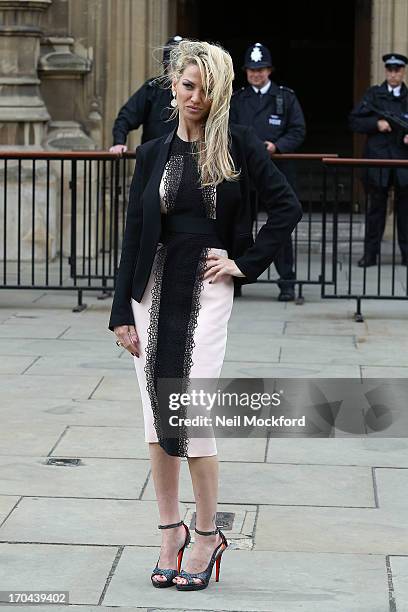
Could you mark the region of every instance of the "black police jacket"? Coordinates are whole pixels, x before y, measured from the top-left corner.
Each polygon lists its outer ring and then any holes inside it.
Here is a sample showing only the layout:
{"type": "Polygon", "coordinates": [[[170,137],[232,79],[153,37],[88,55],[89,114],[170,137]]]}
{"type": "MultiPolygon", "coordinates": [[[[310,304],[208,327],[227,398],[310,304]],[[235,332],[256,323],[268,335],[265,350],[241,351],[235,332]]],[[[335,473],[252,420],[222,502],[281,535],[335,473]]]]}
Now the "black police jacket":
{"type": "MultiPolygon", "coordinates": [[[[363,98],[357,105],[350,114],[349,119],[350,128],[355,132],[367,134],[367,138],[363,156],[370,159],[408,159],[408,146],[403,144],[404,130],[392,126],[392,132],[383,133],[378,130],[377,121],[382,118],[380,113],[375,112],[370,109],[371,104],[381,109],[391,112],[408,121],[408,90],[405,84],[401,84],[400,96],[395,96],[389,92],[386,81],[379,85],[373,86],[368,89],[363,98]]],[[[389,182],[391,168],[371,168],[363,174],[365,181],[372,185],[386,187],[389,182]]],[[[395,174],[398,184],[402,186],[408,186],[408,170],[397,168],[395,174]]]]}
{"type": "Polygon", "coordinates": [[[176,125],[176,120],[168,121],[171,111],[170,101],[172,97],[170,89],[162,87],[155,79],[148,79],[129,99],[121,108],[115,121],[113,127],[113,140],[114,144],[125,144],[129,132],[143,125],[143,131],[141,141],[143,143],[169,133],[176,125]]]}
{"type": "MultiPolygon", "coordinates": [[[[294,192],[283,175],[271,161],[264,147],[251,128],[234,125],[230,125],[231,139],[231,152],[236,168],[241,170],[239,181],[224,181],[217,186],[216,203],[216,231],[229,256],[245,274],[245,278],[233,278],[241,284],[252,283],[268,267],[299,221],[302,215],[301,206],[294,192]],[[252,234],[252,226],[250,196],[250,181],[255,184],[265,204],[268,219],[260,230],[254,242],[252,234]]],[[[175,129],[168,136],[153,140],[137,148],[135,169],[130,188],[128,209],[122,249],[110,319],[108,327],[112,332],[119,325],[134,325],[131,298],[141,302],[149,277],[161,233],[161,217],[159,187],[175,129]]]]}
{"type": "Polygon", "coordinates": [[[257,135],[262,141],[269,140],[275,144],[279,153],[290,153],[296,151],[304,140],[306,131],[304,116],[301,107],[293,90],[283,86],[279,86],[272,81],[267,92],[261,96],[261,102],[251,85],[235,92],[231,98],[230,117],[231,122],[253,127],[257,135]]]}

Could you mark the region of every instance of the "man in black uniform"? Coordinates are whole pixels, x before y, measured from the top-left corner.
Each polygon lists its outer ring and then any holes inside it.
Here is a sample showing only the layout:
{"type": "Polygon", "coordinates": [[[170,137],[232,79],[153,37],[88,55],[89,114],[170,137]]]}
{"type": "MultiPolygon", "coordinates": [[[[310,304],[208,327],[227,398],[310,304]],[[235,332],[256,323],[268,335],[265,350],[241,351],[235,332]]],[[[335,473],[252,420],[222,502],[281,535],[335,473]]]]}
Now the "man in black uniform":
{"type": "MultiPolygon", "coordinates": [[[[269,79],[273,69],[270,51],[260,43],[256,43],[247,50],[243,67],[246,71],[248,86],[234,93],[231,100],[230,121],[236,123],[252,126],[260,139],[265,142],[265,146],[270,154],[295,152],[305,139],[305,122],[302,110],[294,92],[287,87],[279,86],[269,79]]],[[[290,237],[277,257],[274,263],[281,280],[286,282],[279,283],[280,290],[279,301],[289,301],[295,299],[294,283],[287,282],[295,279],[295,275],[293,267],[293,245],[290,237]]],[[[285,175],[292,187],[295,188],[295,169],[292,163],[287,161],[276,164],[285,175]]]]}
{"type": "MultiPolygon", "coordinates": [[[[390,53],[382,57],[385,64],[385,81],[380,85],[376,85],[369,88],[361,101],[350,114],[350,126],[353,131],[367,134],[364,157],[372,159],[408,159],[408,131],[385,119],[380,111],[388,111],[408,121],[408,90],[403,81],[408,58],[402,54],[390,53]]],[[[398,168],[370,168],[364,173],[363,182],[369,198],[364,254],[357,264],[361,267],[366,267],[376,265],[385,226],[388,193],[391,186],[394,186],[394,208],[397,220],[398,241],[401,253],[401,264],[407,266],[408,252],[408,169],[398,168]]]]}
{"type": "MultiPolygon", "coordinates": [[[[113,137],[114,145],[110,148],[110,152],[118,153],[127,152],[126,140],[129,132],[143,124],[142,143],[169,133],[175,126],[175,120],[167,121],[171,113],[171,88],[164,87],[155,79],[148,79],[130,98],[121,108],[113,126],[113,137]]],[[[177,45],[183,38],[179,36],[175,36],[167,41],[163,55],[164,73],[168,66],[171,47],[177,45]]]]}

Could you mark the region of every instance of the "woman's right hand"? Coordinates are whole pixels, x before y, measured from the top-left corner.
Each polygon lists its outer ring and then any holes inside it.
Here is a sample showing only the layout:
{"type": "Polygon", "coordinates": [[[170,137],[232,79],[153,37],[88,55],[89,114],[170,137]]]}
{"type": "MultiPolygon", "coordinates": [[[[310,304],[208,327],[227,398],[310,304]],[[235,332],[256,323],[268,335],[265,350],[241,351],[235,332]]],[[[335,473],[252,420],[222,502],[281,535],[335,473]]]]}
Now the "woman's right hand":
{"type": "Polygon", "coordinates": [[[122,155],[125,151],[126,153],[128,149],[126,145],[118,144],[119,145],[114,145],[110,147],[109,152],[122,155]]]}
{"type": "Polygon", "coordinates": [[[139,357],[140,355],[139,342],[139,338],[137,334],[135,326],[131,325],[122,325],[114,328],[114,332],[117,338],[121,342],[123,347],[134,356],[139,357]]]}

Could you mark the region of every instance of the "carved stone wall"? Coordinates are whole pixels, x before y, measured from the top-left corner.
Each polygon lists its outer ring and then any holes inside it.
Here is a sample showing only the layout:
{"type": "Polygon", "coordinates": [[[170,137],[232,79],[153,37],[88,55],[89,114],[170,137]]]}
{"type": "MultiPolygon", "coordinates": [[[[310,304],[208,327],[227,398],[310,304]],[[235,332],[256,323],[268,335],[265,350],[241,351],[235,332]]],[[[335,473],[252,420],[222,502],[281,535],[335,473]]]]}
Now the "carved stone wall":
{"type": "Polygon", "coordinates": [[[408,56],[408,4],[407,0],[373,0],[372,11],[372,34],[371,38],[372,42],[371,55],[371,84],[381,83],[384,79],[384,65],[381,58],[383,54],[391,52],[401,53],[408,56]]]}
{"type": "MultiPolygon", "coordinates": [[[[0,144],[7,145],[42,144],[49,149],[107,149],[112,143],[112,124],[120,108],[148,77],[157,75],[161,69],[160,61],[154,60],[153,50],[163,45],[169,36],[169,11],[171,6],[171,24],[175,21],[175,0],[0,0],[0,53],[3,60],[0,65],[0,82],[2,89],[0,104],[0,144]],[[28,126],[35,125],[35,138],[29,136],[28,126]],[[13,117],[20,121],[20,125],[10,125],[13,117]],[[49,137],[44,138],[43,128],[48,128],[49,137]]],[[[139,135],[132,132],[127,145],[134,147],[139,140],[139,135]]],[[[155,55],[160,59],[161,53],[155,55]]]]}

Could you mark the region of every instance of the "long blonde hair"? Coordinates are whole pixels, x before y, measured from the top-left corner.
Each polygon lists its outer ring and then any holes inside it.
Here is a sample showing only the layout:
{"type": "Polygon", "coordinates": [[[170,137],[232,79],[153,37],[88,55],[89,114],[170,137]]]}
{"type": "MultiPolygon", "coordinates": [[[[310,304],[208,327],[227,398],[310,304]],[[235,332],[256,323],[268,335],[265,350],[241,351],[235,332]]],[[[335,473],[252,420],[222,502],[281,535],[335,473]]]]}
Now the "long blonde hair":
{"type": "MultiPolygon", "coordinates": [[[[225,180],[230,181],[238,179],[239,175],[235,168],[230,151],[230,138],[228,126],[230,101],[232,93],[232,82],[234,78],[233,63],[230,55],[221,46],[202,41],[182,40],[179,44],[171,49],[167,77],[171,81],[180,79],[186,67],[190,64],[196,64],[200,71],[205,96],[211,100],[211,107],[204,128],[204,136],[195,147],[198,155],[198,164],[202,185],[216,185],[225,180]]],[[[171,118],[175,118],[178,114],[177,106],[173,112],[171,118]]]]}

